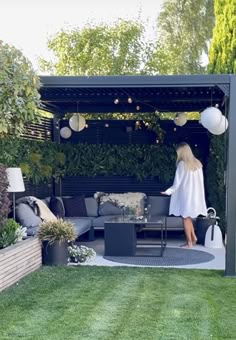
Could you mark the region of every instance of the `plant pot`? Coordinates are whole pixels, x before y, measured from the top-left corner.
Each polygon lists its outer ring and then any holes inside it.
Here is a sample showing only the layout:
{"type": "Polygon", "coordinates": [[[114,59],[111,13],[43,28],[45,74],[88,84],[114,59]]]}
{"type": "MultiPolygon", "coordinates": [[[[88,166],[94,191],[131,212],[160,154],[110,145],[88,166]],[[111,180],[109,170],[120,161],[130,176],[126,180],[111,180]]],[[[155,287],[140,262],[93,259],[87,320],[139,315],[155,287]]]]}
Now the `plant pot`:
{"type": "Polygon", "coordinates": [[[62,242],[56,241],[51,244],[47,241],[43,241],[42,244],[42,261],[43,265],[53,266],[62,265],[67,265],[68,261],[68,245],[67,241],[62,242]]]}
{"type": "Polygon", "coordinates": [[[208,227],[215,224],[216,222],[216,218],[202,217],[198,217],[196,221],[196,231],[195,229],[196,235],[198,240],[197,243],[203,245],[205,244],[205,237],[208,227]]]}

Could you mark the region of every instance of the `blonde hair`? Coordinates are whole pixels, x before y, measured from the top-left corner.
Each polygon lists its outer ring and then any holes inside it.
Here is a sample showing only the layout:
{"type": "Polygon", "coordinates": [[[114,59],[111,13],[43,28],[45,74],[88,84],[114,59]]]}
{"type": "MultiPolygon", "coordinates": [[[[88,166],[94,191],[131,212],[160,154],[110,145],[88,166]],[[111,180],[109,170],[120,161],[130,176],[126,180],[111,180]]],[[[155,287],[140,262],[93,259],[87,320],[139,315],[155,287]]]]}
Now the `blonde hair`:
{"type": "Polygon", "coordinates": [[[202,167],[202,163],[194,156],[190,147],[187,143],[181,143],[177,146],[176,150],[177,154],[177,159],[176,163],[178,164],[181,161],[183,161],[187,169],[192,171],[197,170],[197,169],[202,167]]]}

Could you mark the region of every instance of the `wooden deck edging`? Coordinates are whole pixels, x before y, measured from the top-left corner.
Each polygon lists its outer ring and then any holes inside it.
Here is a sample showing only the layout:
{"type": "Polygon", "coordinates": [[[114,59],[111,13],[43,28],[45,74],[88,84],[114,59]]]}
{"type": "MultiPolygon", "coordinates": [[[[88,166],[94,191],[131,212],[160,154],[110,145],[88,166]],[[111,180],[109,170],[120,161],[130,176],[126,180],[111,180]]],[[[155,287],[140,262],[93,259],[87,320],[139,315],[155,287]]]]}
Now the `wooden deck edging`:
{"type": "Polygon", "coordinates": [[[12,285],[28,274],[38,269],[42,266],[42,262],[41,243],[37,237],[31,237],[27,239],[3,249],[0,250],[0,291],[12,285]]]}

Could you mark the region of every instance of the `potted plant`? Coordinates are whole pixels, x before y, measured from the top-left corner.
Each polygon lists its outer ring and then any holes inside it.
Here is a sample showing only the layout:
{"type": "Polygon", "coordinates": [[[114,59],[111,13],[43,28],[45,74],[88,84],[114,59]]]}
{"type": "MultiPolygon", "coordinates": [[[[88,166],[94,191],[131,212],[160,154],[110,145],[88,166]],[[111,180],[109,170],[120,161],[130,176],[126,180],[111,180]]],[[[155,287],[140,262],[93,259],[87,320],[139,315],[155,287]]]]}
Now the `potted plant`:
{"type": "Polygon", "coordinates": [[[68,242],[75,240],[75,234],[73,224],[69,222],[62,219],[59,219],[54,221],[49,221],[41,223],[38,229],[37,235],[42,243],[42,263],[46,265],[66,265],[68,262],[68,242]]]}
{"type": "Polygon", "coordinates": [[[70,244],[68,247],[69,258],[69,262],[72,263],[78,264],[79,263],[83,263],[87,262],[96,256],[96,252],[91,248],[87,247],[83,245],[70,244]]]}

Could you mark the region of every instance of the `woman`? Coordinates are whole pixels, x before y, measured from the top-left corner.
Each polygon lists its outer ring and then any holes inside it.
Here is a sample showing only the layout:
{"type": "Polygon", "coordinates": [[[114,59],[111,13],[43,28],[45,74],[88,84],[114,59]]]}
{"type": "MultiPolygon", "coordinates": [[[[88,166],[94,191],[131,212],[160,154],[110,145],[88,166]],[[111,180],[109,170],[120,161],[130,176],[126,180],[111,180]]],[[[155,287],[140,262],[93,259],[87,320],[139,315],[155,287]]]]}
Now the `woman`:
{"type": "Polygon", "coordinates": [[[182,246],[189,248],[196,244],[197,240],[192,221],[192,218],[195,218],[199,215],[207,216],[207,209],[205,199],[204,183],[203,178],[202,163],[196,158],[195,158],[190,147],[187,143],[180,143],[177,147],[176,151],[177,153],[177,160],[176,162],[177,166],[173,186],[160,194],[171,195],[169,211],[169,215],[181,216],[183,220],[184,229],[187,243],[182,246]]]}

